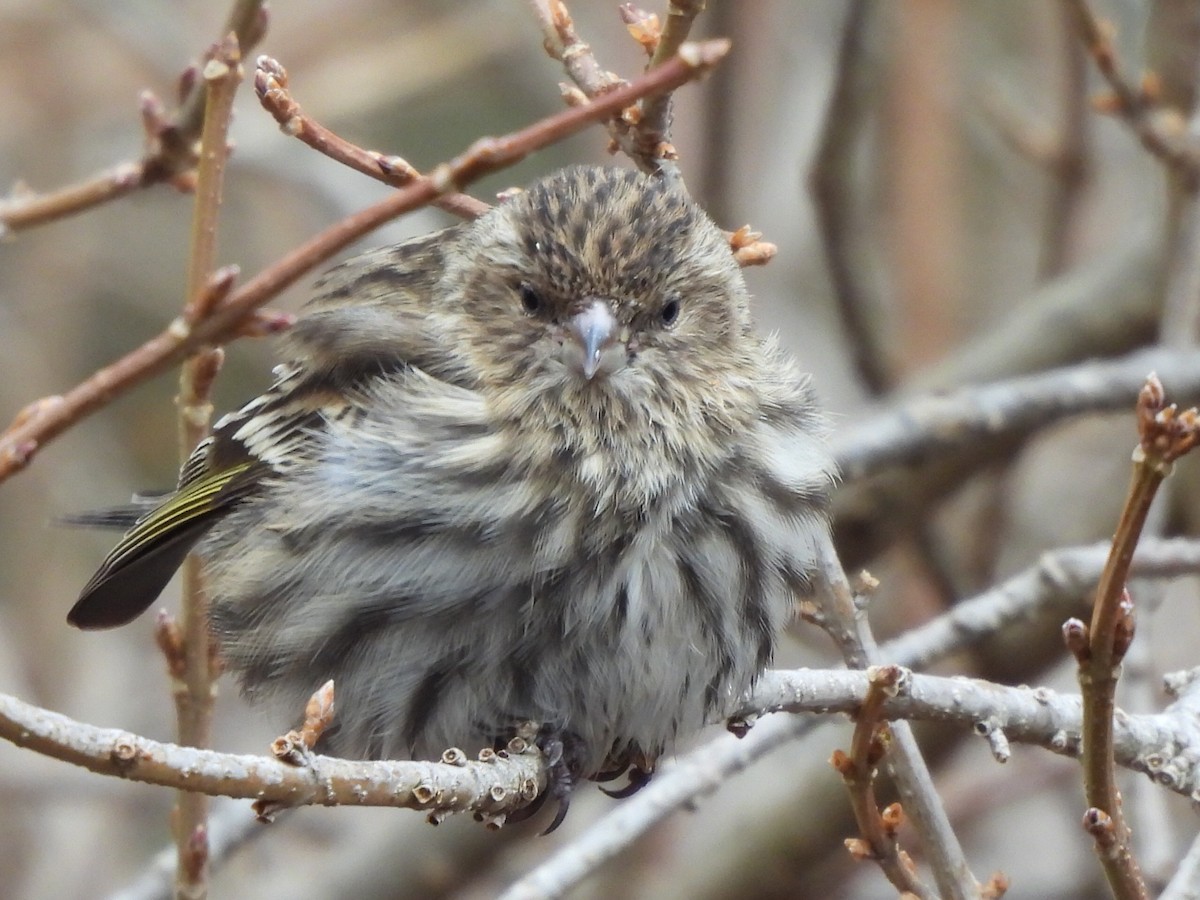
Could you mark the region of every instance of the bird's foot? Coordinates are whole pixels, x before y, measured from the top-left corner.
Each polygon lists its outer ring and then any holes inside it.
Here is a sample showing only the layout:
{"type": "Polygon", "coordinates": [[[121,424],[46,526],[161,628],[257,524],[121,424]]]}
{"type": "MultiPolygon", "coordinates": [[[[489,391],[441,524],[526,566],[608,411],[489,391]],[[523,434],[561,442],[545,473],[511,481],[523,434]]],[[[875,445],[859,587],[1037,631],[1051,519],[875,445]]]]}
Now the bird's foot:
{"type": "Polygon", "coordinates": [[[600,781],[609,781],[614,780],[622,775],[627,774],[628,782],[624,787],[616,789],[600,788],[601,792],[614,799],[624,799],[638,792],[650,782],[653,772],[632,764],[626,769],[619,769],[597,775],[593,780],[600,781]]]}
{"type": "Polygon", "coordinates": [[[547,786],[532,803],[510,815],[507,822],[524,821],[539,812],[548,800],[556,802],[557,808],[554,817],[542,835],[550,834],[561,825],[569,809],[571,795],[581,779],[581,774],[586,748],[579,737],[570,732],[541,728],[534,742],[544,756],[547,772],[547,786]]]}

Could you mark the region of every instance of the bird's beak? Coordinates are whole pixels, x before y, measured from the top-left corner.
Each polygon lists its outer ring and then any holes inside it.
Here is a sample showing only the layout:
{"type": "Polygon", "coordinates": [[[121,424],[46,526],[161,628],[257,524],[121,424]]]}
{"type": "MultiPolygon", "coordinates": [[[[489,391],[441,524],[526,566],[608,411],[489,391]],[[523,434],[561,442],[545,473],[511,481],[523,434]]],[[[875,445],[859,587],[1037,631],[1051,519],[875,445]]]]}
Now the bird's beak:
{"type": "Polygon", "coordinates": [[[566,327],[566,333],[582,352],[582,357],[578,362],[580,371],[587,380],[591,380],[600,368],[606,352],[617,344],[618,332],[617,322],[608,303],[599,299],[591,301],[588,306],[569,320],[566,327]]]}

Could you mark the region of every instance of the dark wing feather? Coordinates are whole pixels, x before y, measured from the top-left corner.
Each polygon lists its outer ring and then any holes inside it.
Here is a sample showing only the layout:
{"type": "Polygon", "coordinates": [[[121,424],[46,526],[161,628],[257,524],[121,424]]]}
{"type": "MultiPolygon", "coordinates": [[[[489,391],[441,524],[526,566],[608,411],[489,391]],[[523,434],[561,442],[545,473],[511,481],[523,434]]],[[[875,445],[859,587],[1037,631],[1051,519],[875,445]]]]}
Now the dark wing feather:
{"type": "Polygon", "coordinates": [[[362,412],[358,406],[369,383],[411,365],[435,367],[444,349],[425,326],[425,314],[433,288],[443,272],[444,244],[458,232],[453,228],[399,245],[372,251],[331,270],[318,285],[318,294],[286,340],[298,361],[277,370],[277,379],[269,390],[215,424],[212,435],[199,445],[182,467],[176,491],[152,506],[132,506],[75,517],[80,524],[127,525],[135,515],[139,516],[85,587],[68,616],[69,623],[84,629],[115,627],[133,620],[152,604],[189,552],[210,528],[239,503],[259,492],[264,479],[310,461],[316,438],[329,422],[362,412]]]}
{"type": "Polygon", "coordinates": [[[142,613],[153,603],[197,541],[218,518],[253,491],[266,467],[254,461],[244,462],[195,480],[137,522],[111,552],[84,588],[68,616],[69,623],[84,630],[115,627],[127,623],[142,613]]]}
{"type": "MultiPolygon", "coordinates": [[[[86,629],[112,628],[130,622],[153,603],[192,548],[215,523],[238,504],[258,491],[263,479],[284,467],[283,461],[302,459],[304,446],[324,423],[323,411],[311,391],[304,391],[305,373],[297,367],[285,367],[270,390],[217,422],[212,435],[199,444],[182,467],[176,490],[146,507],[89,581],[68,616],[70,624],[86,629]]],[[[117,522],[138,507],[136,503],[112,512],[87,513],[74,519],[84,524],[117,522]]]]}
{"type": "Polygon", "coordinates": [[[165,495],[157,498],[152,502],[145,502],[136,497],[128,504],[72,513],[58,518],[55,523],[62,526],[121,530],[126,531],[164,500],[165,495]]]}

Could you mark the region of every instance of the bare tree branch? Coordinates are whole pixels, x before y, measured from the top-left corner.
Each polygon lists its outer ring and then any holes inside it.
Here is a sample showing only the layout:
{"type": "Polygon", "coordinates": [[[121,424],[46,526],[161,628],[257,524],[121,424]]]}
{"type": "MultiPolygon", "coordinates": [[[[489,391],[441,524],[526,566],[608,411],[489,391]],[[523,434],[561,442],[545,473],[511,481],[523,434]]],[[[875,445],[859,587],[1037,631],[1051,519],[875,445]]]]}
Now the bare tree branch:
{"type": "Polygon", "coordinates": [[[961,388],[949,394],[913,398],[887,410],[863,417],[834,436],[832,446],[845,483],[834,500],[835,533],[847,567],[861,566],[922,518],[928,507],[988,463],[1006,457],[1037,431],[1072,414],[1128,410],[1150,371],[1158,372],[1173,394],[1185,402],[1200,396],[1200,358],[1195,353],[1152,349],[1118,360],[1086,363],[990,385],[961,388]]]}
{"type": "Polygon", "coordinates": [[[529,741],[511,745],[509,753],[483,753],[478,761],[467,761],[461,751],[448,750],[443,762],[361,762],[314,755],[301,767],[267,756],[234,755],[154,741],[122,731],[88,725],[0,694],[0,736],[19,746],[106,775],[207,794],[254,799],[289,807],[307,805],[358,805],[400,807],[428,811],[436,822],[455,812],[473,812],[497,827],[505,814],[530,802],[545,783],[541,756],[529,741]]]}
{"type": "MultiPolygon", "coordinates": [[[[147,149],[139,161],[119,164],[84,181],[46,194],[23,192],[0,201],[0,236],[27,229],[82,212],[140,189],[163,183],[171,183],[184,190],[190,190],[197,160],[194,147],[202,128],[208,83],[194,67],[185,71],[181,83],[184,97],[175,115],[168,118],[159,100],[146,90],[140,99],[141,115],[146,134],[147,149]]],[[[243,52],[248,52],[263,38],[267,25],[267,15],[262,0],[235,0],[221,35],[234,33],[243,52]]]]}

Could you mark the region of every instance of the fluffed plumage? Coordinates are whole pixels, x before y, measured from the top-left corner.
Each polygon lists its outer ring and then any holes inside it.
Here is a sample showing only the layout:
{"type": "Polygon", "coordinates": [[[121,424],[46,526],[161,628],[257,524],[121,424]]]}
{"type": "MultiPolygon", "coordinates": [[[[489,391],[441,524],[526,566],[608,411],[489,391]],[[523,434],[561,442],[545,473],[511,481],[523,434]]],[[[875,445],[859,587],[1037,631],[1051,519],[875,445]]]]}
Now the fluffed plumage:
{"type": "Polygon", "coordinates": [[[136,524],[82,593],[70,621],[85,628],[121,624],[149,607],[186,551],[202,534],[212,621],[224,660],[252,699],[272,698],[292,717],[325,679],[335,679],[338,713],[323,748],[355,757],[436,757],[449,745],[474,750],[507,739],[523,721],[536,721],[559,745],[570,777],[594,777],[633,765],[646,769],[676,739],[727,713],[767,664],[797,595],[806,590],[833,472],[808,380],[773,342],[752,333],[745,283],[722,234],[677,184],[628,171],[580,167],[546,177],[477,221],[359,257],[330,272],[286,343],[291,357],[268,392],[218,423],[184,468],[177,493],[136,524]]]}

